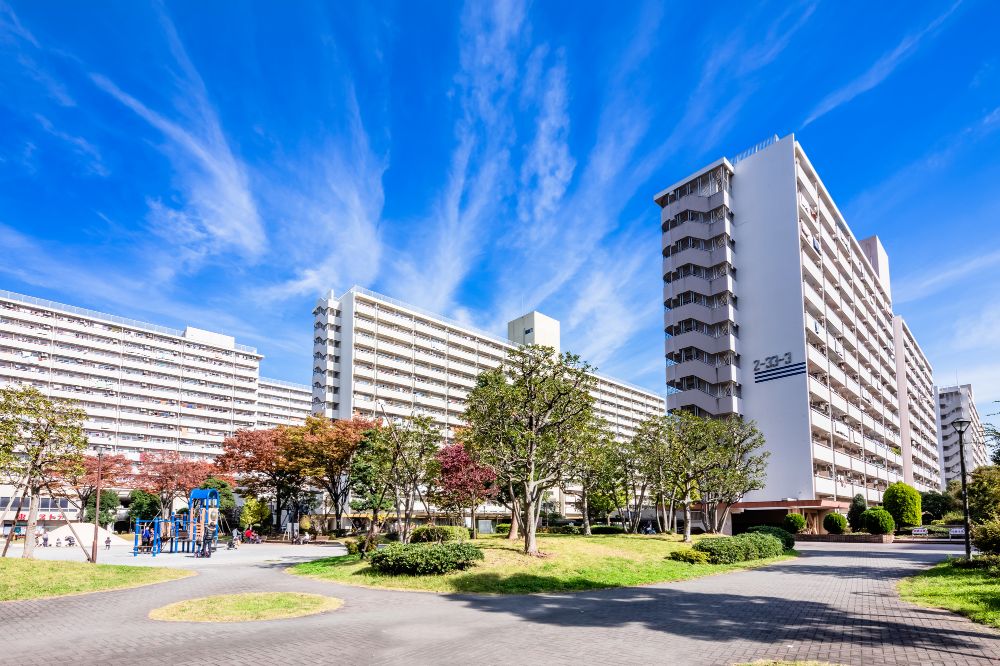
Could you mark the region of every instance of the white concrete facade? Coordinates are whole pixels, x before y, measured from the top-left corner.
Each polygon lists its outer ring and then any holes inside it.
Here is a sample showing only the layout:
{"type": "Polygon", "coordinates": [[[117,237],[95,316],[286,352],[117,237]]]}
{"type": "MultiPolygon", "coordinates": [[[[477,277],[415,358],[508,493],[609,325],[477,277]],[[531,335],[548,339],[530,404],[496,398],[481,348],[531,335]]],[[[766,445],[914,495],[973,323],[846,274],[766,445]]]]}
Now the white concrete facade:
{"type": "Polygon", "coordinates": [[[942,485],[961,477],[961,460],[959,446],[959,437],[951,423],[955,420],[961,418],[971,422],[963,437],[967,475],[978,467],[991,464],[983,425],[977,409],[971,384],[965,384],[937,389],[937,403],[938,411],[937,420],[938,440],[941,453],[941,463],[942,485]]]}
{"type": "MultiPolygon", "coordinates": [[[[757,422],[771,452],[766,489],[748,495],[745,501],[806,500],[849,501],[856,493],[878,503],[886,486],[918,471],[921,484],[931,487],[936,463],[923,438],[914,463],[903,458],[899,387],[887,255],[876,237],[857,241],[799,143],[791,136],[764,141],[732,160],[723,158],[659,193],[654,199],[661,209],[665,342],[668,407],[716,416],[736,414],[757,422]]],[[[912,377],[915,395],[926,390],[931,368],[910,335],[910,364],[927,372],[912,377]]],[[[914,405],[914,437],[927,434],[916,429],[926,417],[926,404],[914,405]]]]}
{"type": "MultiPolygon", "coordinates": [[[[413,414],[430,416],[448,438],[455,426],[460,426],[466,398],[480,372],[497,367],[515,343],[357,286],[340,296],[332,292],[318,301],[315,311],[313,409],[333,418],[349,418],[354,414],[381,418],[383,405],[388,417],[405,417],[413,414]]],[[[664,397],[620,381],[596,375],[595,410],[620,437],[631,437],[639,424],[650,415],[665,413],[664,397]]],[[[558,348],[558,322],[537,312],[511,321],[523,337],[525,328],[537,329],[541,336],[529,333],[533,341],[558,348]]]]}
{"type": "Polygon", "coordinates": [[[261,429],[267,429],[285,425],[295,425],[303,423],[306,417],[312,414],[312,386],[261,377],[258,384],[256,411],[256,428],[261,429]]]}
{"type": "Polygon", "coordinates": [[[896,315],[893,324],[897,385],[897,392],[900,402],[900,428],[904,475],[904,480],[920,491],[940,491],[942,487],[942,477],[936,425],[936,398],[932,367],[903,318],[896,315]]]}
{"type": "Polygon", "coordinates": [[[137,459],[141,451],[149,449],[175,450],[188,457],[209,459],[220,453],[223,440],[238,429],[303,421],[310,408],[310,387],[259,379],[260,356],[254,348],[238,344],[229,336],[189,327],[181,331],[0,290],[0,385],[31,384],[47,395],[76,401],[87,412],[86,433],[90,444],[137,459]],[[263,385],[263,402],[258,402],[259,390],[263,385]]]}

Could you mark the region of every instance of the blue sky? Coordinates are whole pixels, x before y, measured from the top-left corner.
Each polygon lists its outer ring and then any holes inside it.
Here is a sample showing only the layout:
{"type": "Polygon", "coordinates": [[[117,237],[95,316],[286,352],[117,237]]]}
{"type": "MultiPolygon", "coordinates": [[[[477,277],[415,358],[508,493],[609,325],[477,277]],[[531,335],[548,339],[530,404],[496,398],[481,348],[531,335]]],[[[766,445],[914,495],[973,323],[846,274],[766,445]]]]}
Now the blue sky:
{"type": "Polygon", "coordinates": [[[878,232],[890,254],[895,300],[931,359],[939,383],[973,382],[983,410],[1000,395],[1000,52],[991,31],[1000,19],[1000,5],[991,2],[659,3],[515,2],[241,3],[17,2],[0,4],[0,287],[171,326],[191,325],[226,332],[264,352],[263,374],[292,381],[310,381],[312,308],[318,295],[358,283],[501,334],[508,319],[535,308],[562,320],[564,344],[612,375],[662,391],[663,368],[659,217],[653,193],[721,155],[732,155],[772,134],[796,133],[859,238],[878,232]]]}

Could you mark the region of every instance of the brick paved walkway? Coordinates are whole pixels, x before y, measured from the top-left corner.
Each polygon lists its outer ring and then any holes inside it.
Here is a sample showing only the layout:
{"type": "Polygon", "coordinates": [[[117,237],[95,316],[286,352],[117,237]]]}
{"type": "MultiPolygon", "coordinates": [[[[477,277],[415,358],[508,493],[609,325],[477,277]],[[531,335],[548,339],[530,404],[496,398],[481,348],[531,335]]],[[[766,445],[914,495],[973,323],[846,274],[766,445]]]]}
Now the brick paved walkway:
{"type": "Polygon", "coordinates": [[[150,587],[49,600],[0,604],[0,663],[216,664],[405,663],[614,663],[726,664],[763,658],[814,659],[843,664],[996,664],[1000,658],[1000,634],[948,613],[915,607],[900,601],[893,589],[897,580],[945,556],[947,546],[802,544],[800,559],[758,570],[715,576],[681,583],[574,594],[499,597],[378,591],[303,579],[282,573],[283,564],[263,560],[204,569],[196,577],[150,587]],[[346,599],[345,607],[328,614],[292,620],[231,625],[154,622],[145,617],[150,609],[186,598],[253,589],[318,592],[346,599]]]}

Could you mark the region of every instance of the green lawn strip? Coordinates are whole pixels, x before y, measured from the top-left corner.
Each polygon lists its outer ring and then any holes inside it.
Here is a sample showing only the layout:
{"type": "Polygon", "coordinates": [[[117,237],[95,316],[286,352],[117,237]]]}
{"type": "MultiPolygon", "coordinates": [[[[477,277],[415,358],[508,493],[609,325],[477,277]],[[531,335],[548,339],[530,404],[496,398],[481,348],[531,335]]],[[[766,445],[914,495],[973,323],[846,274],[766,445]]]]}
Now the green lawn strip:
{"type": "Polygon", "coordinates": [[[315,594],[284,592],[263,592],[221,595],[186,600],[155,609],[148,614],[151,619],[165,621],[194,622],[241,622],[293,618],[334,610],[344,603],[340,599],[315,594]]]}
{"type": "Polygon", "coordinates": [[[94,565],[82,562],[45,561],[16,558],[1,558],[0,563],[0,601],[12,601],[45,598],[127,588],[174,580],[191,576],[194,572],[178,569],[115,565],[94,565]]]}
{"type": "Polygon", "coordinates": [[[289,567],[289,573],[342,583],[391,589],[425,591],[444,593],[489,593],[512,594],[577,591],[605,588],[626,587],[681,580],[761,566],[789,558],[791,554],[782,557],[730,565],[689,564],[668,559],[669,552],[687,547],[675,536],[604,535],[588,537],[565,535],[539,535],[539,548],[546,555],[540,558],[525,556],[520,552],[520,544],[496,536],[480,538],[475,544],[484,549],[485,561],[468,570],[436,576],[389,576],[376,573],[357,555],[326,558],[289,567]]]}
{"type": "Polygon", "coordinates": [[[1000,577],[995,573],[991,574],[988,570],[960,569],[952,566],[947,562],[943,562],[915,576],[902,580],[899,584],[900,595],[905,600],[919,605],[940,608],[961,614],[976,622],[994,627],[1000,628],[1000,577]]]}

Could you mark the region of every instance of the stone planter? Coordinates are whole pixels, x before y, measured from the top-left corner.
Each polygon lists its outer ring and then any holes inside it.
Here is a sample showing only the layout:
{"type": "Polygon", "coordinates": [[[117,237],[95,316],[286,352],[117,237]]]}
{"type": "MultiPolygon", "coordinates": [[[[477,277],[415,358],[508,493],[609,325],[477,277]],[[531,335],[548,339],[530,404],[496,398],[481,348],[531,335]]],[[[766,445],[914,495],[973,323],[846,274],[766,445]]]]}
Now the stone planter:
{"type": "Polygon", "coordinates": [[[894,538],[893,534],[878,535],[858,533],[860,534],[842,534],[838,535],[830,534],[824,534],[820,535],[812,534],[795,534],[796,541],[809,542],[834,542],[857,543],[893,543],[894,538]]]}

